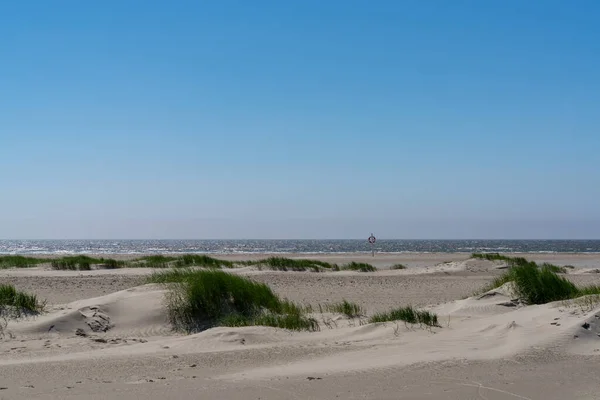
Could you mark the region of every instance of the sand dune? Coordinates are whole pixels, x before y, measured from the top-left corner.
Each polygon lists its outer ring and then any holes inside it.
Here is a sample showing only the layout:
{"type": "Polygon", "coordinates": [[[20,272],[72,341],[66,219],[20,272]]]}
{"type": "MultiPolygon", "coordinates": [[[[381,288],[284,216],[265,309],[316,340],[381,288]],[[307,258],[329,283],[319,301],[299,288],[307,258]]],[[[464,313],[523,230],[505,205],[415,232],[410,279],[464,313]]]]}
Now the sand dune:
{"type": "Polygon", "coordinates": [[[338,332],[331,331],[312,335],[311,340],[323,344],[330,340],[351,342],[369,340],[369,349],[329,356],[320,359],[256,369],[240,372],[225,377],[246,379],[296,375],[336,373],[406,366],[417,363],[458,359],[474,360],[503,359],[537,347],[562,346],[576,348],[580,354],[591,355],[600,350],[600,338],[596,335],[600,316],[600,304],[597,300],[589,307],[583,300],[581,306],[568,302],[552,303],[540,306],[507,307],[510,297],[499,294],[493,296],[472,298],[434,308],[441,316],[442,328],[425,329],[405,324],[401,322],[370,325],[366,327],[351,328],[338,332]],[[362,336],[368,331],[368,340],[362,336]]]}
{"type": "Polygon", "coordinates": [[[14,333],[20,336],[41,335],[51,334],[61,336],[73,335],[77,331],[81,336],[86,335],[109,333],[113,335],[142,335],[146,336],[170,330],[164,308],[164,297],[166,290],[157,284],[136,287],[100,297],[76,301],[65,305],[53,307],[53,310],[30,321],[25,321],[15,324],[14,333]]]}
{"type": "MultiPolygon", "coordinates": [[[[75,272],[35,270],[0,272],[0,276],[23,288],[33,282],[49,293],[42,281],[65,290],[69,283],[77,282],[79,295],[96,294],[99,279],[115,280],[114,292],[63,302],[53,301],[44,315],[9,322],[0,345],[0,396],[12,399],[198,398],[202,389],[202,398],[248,399],[328,398],[485,399],[599,399],[596,373],[600,364],[600,304],[594,297],[527,307],[515,301],[509,285],[481,295],[468,297],[501,271],[502,264],[478,260],[456,260],[396,271],[327,273],[257,271],[252,269],[233,271],[270,284],[278,294],[297,301],[315,304],[346,298],[364,305],[368,314],[396,305],[419,304],[439,314],[440,327],[429,328],[402,323],[367,324],[366,318],[352,318],[332,313],[313,313],[322,328],[317,332],[293,332],[269,327],[213,328],[190,336],[174,332],[167,321],[164,286],[143,284],[141,277],[151,272],[143,269],[75,272]],[[120,282],[121,276],[134,277],[120,282]]],[[[574,279],[597,284],[598,280],[594,274],[575,274],[574,279]]],[[[65,299],[63,293],[54,299],[65,299]]]]}

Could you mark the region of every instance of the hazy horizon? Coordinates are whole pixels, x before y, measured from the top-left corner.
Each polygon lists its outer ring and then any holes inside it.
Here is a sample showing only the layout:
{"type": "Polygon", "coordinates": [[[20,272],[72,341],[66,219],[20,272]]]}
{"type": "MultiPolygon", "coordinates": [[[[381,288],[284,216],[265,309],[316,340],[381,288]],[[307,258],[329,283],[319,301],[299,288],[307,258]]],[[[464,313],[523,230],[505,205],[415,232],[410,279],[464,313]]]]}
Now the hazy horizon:
{"type": "Polygon", "coordinates": [[[55,228],[57,224],[34,221],[41,224],[36,228],[25,226],[23,230],[13,229],[13,237],[6,236],[5,229],[0,229],[0,239],[65,239],[113,240],[148,239],[179,240],[183,239],[200,240],[243,240],[248,239],[299,240],[366,239],[372,231],[377,238],[396,240],[585,240],[599,239],[600,235],[595,234],[598,224],[592,221],[558,222],[522,220],[514,221],[480,221],[468,223],[464,220],[424,220],[398,222],[399,229],[389,229],[390,221],[364,221],[354,224],[347,221],[337,221],[327,220],[317,223],[313,219],[308,224],[306,220],[262,221],[231,221],[211,219],[207,221],[191,219],[178,221],[124,221],[131,235],[123,236],[123,229],[112,224],[84,223],[75,220],[70,224],[63,219],[60,223],[61,229],[55,228]],[[35,237],[25,236],[32,230],[46,235],[35,237]],[[562,232],[564,236],[553,236],[557,232],[562,232]],[[438,237],[434,232],[441,233],[438,237]]]}
{"type": "Polygon", "coordinates": [[[302,239],[365,238],[371,232],[382,238],[413,239],[600,239],[600,176],[598,165],[600,102],[599,2],[583,1],[576,6],[559,1],[415,2],[319,2],[311,0],[297,4],[276,2],[250,3],[227,1],[210,4],[185,1],[174,4],[88,3],[11,2],[0,7],[0,54],[7,62],[0,64],[0,237],[13,239],[244,238],[302,239]]]}

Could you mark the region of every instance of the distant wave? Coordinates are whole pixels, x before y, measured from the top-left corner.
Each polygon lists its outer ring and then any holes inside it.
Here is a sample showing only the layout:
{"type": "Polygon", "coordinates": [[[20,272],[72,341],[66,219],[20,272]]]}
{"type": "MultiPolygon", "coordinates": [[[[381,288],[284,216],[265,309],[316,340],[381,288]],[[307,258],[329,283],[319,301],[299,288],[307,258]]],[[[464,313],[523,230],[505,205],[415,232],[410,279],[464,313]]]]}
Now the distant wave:
{"type": "MultiPolygon", "coordinates": [[[[0,254],[124,254],[166,254],[189,253],[223,254],[232,253],[243,254],[262,253],[297,253],[316,254],[339,253],[370,253],[370,246],[366,240],[0,240],[0,254]]],[[[600,240],[378,240],[374,247],[377,252],[394,253],[417,252],[422,253],[445,252],[502,252],[506,253],[525,252],[548,253],[600,253],[600,240]]]]}

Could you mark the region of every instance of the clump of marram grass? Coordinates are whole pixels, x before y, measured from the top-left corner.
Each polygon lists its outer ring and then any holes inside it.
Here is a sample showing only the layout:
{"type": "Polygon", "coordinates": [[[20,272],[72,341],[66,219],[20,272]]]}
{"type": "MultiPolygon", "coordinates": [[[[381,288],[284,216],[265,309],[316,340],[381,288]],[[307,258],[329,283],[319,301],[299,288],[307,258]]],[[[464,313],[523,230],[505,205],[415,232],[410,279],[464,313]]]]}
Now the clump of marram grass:
{"type": "Polygon", "coordinates": [[[248,319],[259,314],[262,309],[271,309],[277,307],[278,299],[266,285],[250,281],[238,276],[229,275],[217,270],[209,271],[199,270],[190,272],[182,282],[170,293],[169,311],[173,325],[191,328],[209,326],[229,315],[237,315],[248,319]]]}
{"type": "Polygon", "coordinates": [[[230,261],[217,259],[203,254],[186,254],[181,256],[174,256],[154,255],[137,258],[131,266],[162,269],[174,267],[188,267],[193,266],[207,268],[220,268],[222,267],[233,268],[234,264],[230,261]]]}
{"type": "Polygon", "coordinates": [[[192,277],[196,272],[196,270],[188,268],[174,268],[164,271],[156,272],[149,276],[146,280],[147,283],[157,283],[161,284],[170,283],[180,283],[192,278],[192,277]]]}
{"type": "Polygon", "coordinates": [[[353,261],[341,267],[341,270],[349,270],[361,272],[374,272],[377,270],[374,266],[370,265],[372,264],[355,262],[353,261]]]}
{"type": "Polygon", "coordinates": [[[493,281],[488,284],[473,294],[477,296],[503,286],[505,284],[514,280],[512,276],[509,272],[508,272],[494,278],[493,281]]]}
{"type": "Polygon", "coordinates": [[[491,261],[505,261],[510,267],[515,266],[523,266],[528,265],[532,266],[537,267],[537,264],[522,257],[511,257],[502,255],[498,253],[473,253],[472,258],[484,259],[491,261]]]}
{"type": "Polygon", "coordinates": [[[58,258],[39,258],[19,256],[0,256],[0,269],[15,267],[18,268],[22,268],[33,267],[42,264],[50,264],[53,269],[62,270],[90,270],[92,265],[104,265],[105,268],[118,268],[126,266],[127,262],[113,259],[95,258],[84,255],[78,255],[76,256],[66,256],[58,258]]]}
{"type": "Polygon", "coordinates": [[[270,258],[260,260],[243,262],[246,265],[256,265],[259,269],[266,268],[273,270],[284,271],[305,271],[320,272],[326,270],[331,270],[335,271],[339,270],[338,264],[333,264],[318,260],[304,259],[293,259],[282,257],[268,257],[270,258]]]}
{"type": "Polygon", "coordinates": [[[406,269],[407,267],[405,265],[401,264],[395,264],[390,267],[390,270],[397,270],[406,269]]]}
{"type": "MultiPolygon", "coordinates": [[[[343,314],[350,318],[355,318],[364,315],[364,309],[359,305],[355,303],[349,302],[347,300],[343,300],[342,302],[326,304],[324,308],[329,312],[343,314]]],[[[321,311],[322,313],[322,306],[321,311]]]]}
{"type": "Polygon", "coordinates": [[[38,313],[44,310],[46,303],[38,300],[37,296],[33,294],[29,294],[18,290],[12,285],[8,284],[0,284],[0,316],[21,316],[22,314],[33,313],[38,313]]]}
{"type": "Polygon", "coordinates": [[[589,286],[580,288],[564,277],[558,275],[555,268],[547,265],[538,266],[537,264],[529,262],[519,262],[521,263],[513,266],[505,273],[497,278],[483,290],[488,291],[497,288],[508,282],[514,282],[514,289],[519,298],[528,304],[544,304],[550,302],[577,298],[586,295],[591,295],[600,294],[600,286],[589,286]]]}
{"type": "Polygon", "coordinates": [[[295,330],[318,330],[318,323],[313,319],[306,316],[303,308],[288,301],[280,299],[267,285],[218,270],[173,269],[152,275],[147,282],[160,283],[172,283],[167,296],[167,307],[170,320],[176,329],[194,332],[217,326],[240,326],[263,325],[295,330]]]}
{"type": "Polygon", "coordinates": [[[24,268],[35,267],[36,265],[45,263],[50,261],[47,259],[38,258],[21,256],[22,255],[5,255],[0,257],[0,269],[15,268],[24,268]]]}
{"type": "Polygon", "coordinates": [[[517,293],[521,299],[530,304],[544,304],[549,302],[568,299],[578,297],[579,289],[571,282],[565,278],[558,275],[552,269],[545,267],[541,269],[526,265],[512,267],[509,273],[514,282],[517,293]]]}
{"type": "Polygon", "coordinates": [[[551,271],[555,273],[560,273],[564,274],[568,273],[567,268],[563,267],[548,263],[543,263],[541,267],[541,268],[550,270],[551,271]]]}
{"type": "Polygon", "coordinates": [[[249,318],[241,314],[229,314],[220,320],[220,326],[236,327],[253,326],[266,326],[292,330],[298,330],[315,331],[319,330],[318,322],[313,318],[308,318],[301,314],[283,314],[268,312],[264,312],[251,318],[249,318]]]}
{"type": "Polygon", "coordinates": [[[502,261],[506,262],[509,267],[526,266],[537,268],[545,268],[551,270],[552,272],[565,274],[568,273],[567,267],[563,267],[559,266],[549,263],[545,262],[541,266],[534,262],[535,261],[530,261],[522,257],[512,257],[501,255],[497,253],[473,253],[472,256],[474,258],[484,259],[492,261],[502,261]]]}
{"type": "Polygon", "coordinates": [[[76,256],[68,256],[56,259],[51,260],[51,265],[53,269],[62,270],[90,270],[92,264],[101,264],[106,260],[102,259],[98,259],[83,255],[76,256]]]}
{"type": "Polygon", "coordinates": [[[438,318],[436,314],[428,311],[419,310],[415,309],[411,306],[404,307],[393,309],[387,312],[377,313],[370,317],[369,323],[376,323],[402,320],[408,323],[415,324],[422,324],[428,326],[438,326],[438,318]]]}
{"type": "Polygon", "coordinates": [[[189,255],[184,255],[176,261],[176,266],[180,267],[183,266],[197,266],[209,268],[219,268],[223,267],[232,268],[234,267],[233,262],[227,260],[223,260],[212,257],[205,255],[191,254],[187,254],[189,255]]]}
{"type": "Polygon", "coordinates": [[[170,256],[166,256],[161,254],[155,254],[157,255],[153,255],[143,256],[138,258],[134,261],[143,261],[147,263],[155,264],[162,263],[167,263],[178,260],[177,259],[177,257],[170,256]]]}
{"type": "Polygon", "coordinates": [[[158,269],[163,268],[167,268],[171,267],[173,262],[177,261],[177,257],[161,255],[160,253],[156,255],[152,255],[144,256],[134,259],[129,266],[135,267],[156,268],[158,269]]]}
{"type": "Polygon", "coordinates": [[[579,288],[579,295],[581,296],[596,295],[600,295],[600,286],[598,285],[591,285],[581,288],[579,288]]]}
{"type": "Polygon", "coordinates": [[[125,261],[113,259],[101,259],[102,263],[101,265],[105,268],[108,269],[115,269],[123,267],[125,267],[128,265],[125,261]]]}
{"type": "Polygon", "coordinates": [[[502,255],[498,253],[473,253],[470,257],[475,258],[483,259],[491,261],[506,261],[510,260],[510,258],[506,256],[502,255]]]}

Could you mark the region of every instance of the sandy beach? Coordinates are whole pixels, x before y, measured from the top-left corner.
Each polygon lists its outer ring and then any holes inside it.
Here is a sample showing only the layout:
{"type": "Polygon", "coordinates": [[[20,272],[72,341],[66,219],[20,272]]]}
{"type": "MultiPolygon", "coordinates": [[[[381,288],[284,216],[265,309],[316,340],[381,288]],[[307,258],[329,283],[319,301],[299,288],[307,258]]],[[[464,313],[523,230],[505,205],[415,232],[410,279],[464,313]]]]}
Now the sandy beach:
{"type": "Polygon", "coordinates": [[[0,400],[600,400],[600,177],[598,165],[600,142],[600,1],[381,1],[93,2],[5,1],[0,9],[1,38],[0,94],[0,400]]]}
{"type": "MultiPolygon", "coordinates": [[[[362,305],[367,315],[399,306],[412,305],[436,312],[441,326],[431,328],[399,323],[368,324],[365,319],[327,313],[315,316],[322,326],[318,332],[296,332],[260,326],[238,328],[218,327],[190,335],[175,333],[166,318],[164,285],[144,284],[144,279],[155,270],[144,268],[80,271],[56,271],[46,267],[0,270],[0,283],[8,283],[48,301],[46,312],[39,316],[8,321],[0,347],[0,398],[5,399],[354,399],[558,399],[600,399],[598,372],[600,365],[600,303],[569,301],[527,306],[510,306],[512,296],[500,290],[486,296],[472,296],[503,271],[500,263],[473,259],[462,253],[397,254],[358,255],[289,255],[294,258],[312,258],[339,263],[354,261],[368,262],[380,269],[376,272],[286,272],[239,268],[229,271],[269,285],[278,295],[302,304],[320,305],[345,299],[362,305]],[[402,263],[408,268],[390,271],[389,266],[402,263]]],[[[600,254],[518,254],[534,261],[574,266],[566,276],[579,285],[600,284],[600,254]]],[[[220,258],[239,261],[267,255],[228,255],[220,258]]]]}

